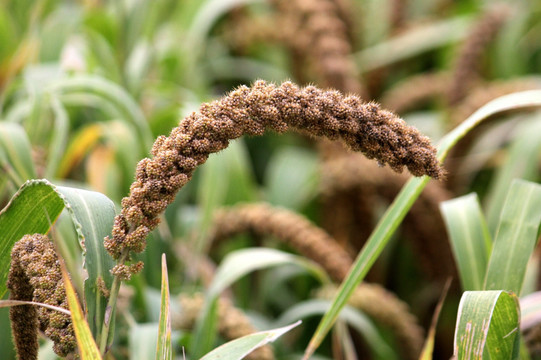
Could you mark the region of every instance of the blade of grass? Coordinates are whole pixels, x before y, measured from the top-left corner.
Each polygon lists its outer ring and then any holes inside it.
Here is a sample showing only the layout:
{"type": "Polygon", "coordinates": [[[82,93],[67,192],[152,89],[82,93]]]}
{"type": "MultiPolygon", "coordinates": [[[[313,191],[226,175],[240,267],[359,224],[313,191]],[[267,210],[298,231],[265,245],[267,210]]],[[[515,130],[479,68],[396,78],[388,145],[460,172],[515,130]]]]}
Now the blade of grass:
{"type": "Polygon", "coordinates": [[[172,360],[173,356],[173,352],[171,342],[171,324],[170,303],[169,286],[167,269],[166,258],[165,254],[162,254],[162,274],[161,297],[160,315],[158,331],[158,340],[156,352],[156,359],[172,360]]]}
{"type": "Polygon", "coordinates": [[[462,289],[466,291],[479,290],[483,289],[484,281],[489,257],[492,245],[492,241],[476,194],[474,193],[468,195],[444,202],[439,205],[445,222],[451,243],[454,257],[457,263],[462,289]]]}
{"type": "Polygon", "coordinates": [[[69,308],[70,309],[72,322],[76,337],[80,356],[82,360],[101,360],[102,358],[93,337],[88,324],[86,321],[75,291],[72,284],[66,269],[62,261],[60,261],[65,289],[69,308]]]}
{"type": "Polygon", "coordinates": [[[497,290],[501,289],[514,292],[520,296],[528,261],[537,243],[539,226],[541,222],[541,185],[521,180],[515,180],[512,184],[501,213],[500,222],[497,230],[492,253],[489,261],[485,283],[485,290],[497,290]]]}
{"type": "MultiPolygon", "coordinates": [[[[304,359],[308,359],[319,346],[332,327],[337,318],[340,311],[345,305],[351,295],[382,251],[414,202],[428,182],[428,177],[413,178],[405,185],[382,217],[375,229],[361,250],[347,277],[342,283],[331,307],[322,319],[305,352],[304,359]]],[[[488,117],[510,110],[541,107],[541,91],[535,90],[511,94],[495,99],[478,110],[441,140],[438,146],[438,160],[443,161],[452,147],[472,129],[488,117]]]]}

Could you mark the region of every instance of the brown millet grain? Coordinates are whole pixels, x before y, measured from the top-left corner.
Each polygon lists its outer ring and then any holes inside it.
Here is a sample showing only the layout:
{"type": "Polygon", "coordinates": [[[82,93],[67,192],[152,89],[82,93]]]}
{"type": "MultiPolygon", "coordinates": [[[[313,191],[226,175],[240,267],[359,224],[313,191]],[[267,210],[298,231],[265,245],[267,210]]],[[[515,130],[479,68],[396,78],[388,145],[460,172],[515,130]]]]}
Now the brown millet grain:
{"type": "MultiPolygon", "coordinates": [[[[11,263],[8,281],[8,289],[10,289],[10,299],[17,300],[33,301],[68,309],[66,295],[59,261],[52,242],[47,236],[39,234],[26,235],[14,245],[11,254],[11,263]]],[[[13,331],[19,358],[25,360],[37,359],[37,329],[41,331],[54,342],[53,351],[62,357],[75,352],[77,347],[73,328],[70,316],[44,307],[26,306],[12,306],[10,313],[13,331]],[[35,356],[32,349],[35,345],[35,356]]]]}
{"type": "MultiPolygon", "coordinates": [[[[278,86],[259,80],[251,88],[242,86],[221,99],[202,105],[200,110],[184,118],[168,137],[160,135],[152,147],[152,157],[141,160],[137,166],[135,182],[131,186],[129,196],[123,199],[121,212],[115,219],[112,236],[105,239],[105,247],[114,258],[118,259],[122,253],[144,251],[147,234],[159,224],[158,217],[174,199],[178,190],[190,180],[195,169],[207,160],[209,154],[225,149],[230,141],[244,135],[262,135],[267,128],[281,133],[291,128],[316,136],[342,140],[353,151],[361,151],[369,158],[373,158],[399,172],[405,167],[415,176],[428,175],[438,179],[444,177],[444,171],[440,166],[429,140],[392,113],[381,109],[376,103],[365,103],[356,96],[345,96],[336,91],[324,91],[312,86],[300,88],[288,81],[278,86]]],[[[140,267],[140,263],[130,268],[120,263],[113,270],[114,274],[127,278],[140,267]]]]}

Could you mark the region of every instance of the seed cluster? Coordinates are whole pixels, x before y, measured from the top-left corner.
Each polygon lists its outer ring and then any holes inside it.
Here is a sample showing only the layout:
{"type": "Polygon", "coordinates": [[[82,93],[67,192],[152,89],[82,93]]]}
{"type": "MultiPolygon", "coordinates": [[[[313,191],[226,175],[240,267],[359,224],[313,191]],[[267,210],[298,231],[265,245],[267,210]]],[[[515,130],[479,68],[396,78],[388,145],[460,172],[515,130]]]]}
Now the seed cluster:
{"type": "MultiPolygon", "coordinates": [[[[151,158],[142,159],[137,166],[136,179],[130,189],[130,195],[122,200],[122,211],[115,219],[112,236],[105,239],[105,247],[116,260],[125,252],[142,252],[147,234],[159,224],[158,217],[174,199],[178,190],[190,180],[195,169],[207,159],[210,154],[222,150],[228,146],[229,141],[244,135],[261,135],[268,129],[281,133],[290,128],[305,132],[313,136],[342,140],[351,150],[363,152],[368,158],[373,158],[399,172],[405,167],[416,176],[427,175],[440,179],[445,175],[435,155],[436,151],[430,144],[429,140],[392,113],[381,109],[376,103],[365,103],[357,96],[345,96],[335,91],[324,91],[312,86],[300,88],[288,81],[279,86],[259,80],[251,88],[242,86],[223,98],[211,103],[203,104],[200,109],[182,120],[169,136],[160,136],[153,145],[151,158]]],[[[128,269],[123,265],[120,274],[140,268],[128,269]]]]}
{"type": "MultiPolygon", "coordinates": [[[[33,301],[68,309],[66,294],[59,261],[53,245],[47,236],[39,234],[26,235],[14,245],[11,254],[11,265],[7,284],[10,291],[10,298],[16,300],[33,301]]],[[[37,359],[37,328],[54,342],[53,350],[60,356],[64,357],[76,351],[76,342],[71,320],[68,315],[42,307],[24,305],[12,307],[10,312],[13,334],[20,359],[37,359]]]]}

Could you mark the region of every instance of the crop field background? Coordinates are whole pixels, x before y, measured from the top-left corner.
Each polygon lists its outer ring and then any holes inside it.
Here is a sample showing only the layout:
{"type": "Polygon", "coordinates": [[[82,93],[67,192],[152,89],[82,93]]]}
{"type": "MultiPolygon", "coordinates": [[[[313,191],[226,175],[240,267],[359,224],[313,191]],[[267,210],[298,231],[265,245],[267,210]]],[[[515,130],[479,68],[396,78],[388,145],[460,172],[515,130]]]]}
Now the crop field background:
{"type": "Polygon", "coordinates": [[[541,1],[440,0],[0,0],[0,226],[0,359],[281,359],[391,359],[541,359],[541,256],[538,245],[541,209],[541,1]]]}

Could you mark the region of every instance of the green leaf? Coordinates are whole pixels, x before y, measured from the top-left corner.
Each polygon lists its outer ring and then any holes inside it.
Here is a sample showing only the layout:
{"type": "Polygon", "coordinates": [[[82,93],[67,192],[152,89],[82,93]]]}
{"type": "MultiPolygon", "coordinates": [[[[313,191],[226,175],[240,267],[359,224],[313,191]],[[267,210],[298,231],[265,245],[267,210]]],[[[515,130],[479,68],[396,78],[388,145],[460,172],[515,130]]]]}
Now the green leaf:
{"type": "Polygon", "coordinates": [[[70,215],[81,244],[84,244],[84,267],[87,271],[88,277],[84,284],[85,308],[88,315],[88,320],[93,333],[98,338],[105,313],[107,299],[99,289],[98,283],[103,280],[103,284],[110,290],[113,280],[110,270],[116,263],[105,249],[103,243],[105,237],[109,235],[113,226],[115,214],[115,207],[113,202],[101,193],[68,187],[58,186],[57,191],[62,195],[67,210],[70,215]]]}
{"type": "Polygon", "coordinates": [[[518,299],[515,294],[504,291],[468,291],[463,294],[459,307],[454,343],[455,355],[459,359],[480,359],[505,360],[518,358],[518,343],[517,338],[519,338],[520,309],[518,299]]]}
{"type": "Polygon", "coordinates": [[[102,279],[106,287],[110,288],[112,281],[112,277],[109,271],[114,264],[112,259],[103,247],[103,238],[110,233],[115,212],[114,204],[103,194],[84,190],[66,187],[57,187],[46,180],[30,180],[25,183],[13,197],[8,205],[0,213],[0,227],[3,231],[0,235],[0,298],[7,292],[6,284],[10,261],[10,253],[14,243],[22,238],[26,234],[47,233],[65,207],[72,220],[80,242],[84,244],[86,250],[84,259],[88,277],[85,283],[85,296],[86,310],[91,328],[96,335],[99,330],[105,309],[106,299],[98,289],[98,278],[102,279]]]}
{"type": "Polygon", "coordinates": [[[488,267],[485,284],[485,290],[496,290],[501,289],[514,292],[520,296],[528,261],[532,254],[538,238],[538,231],[541,220],[541,185],[516,179],[512,184],[503,208],[495,238],[493,248],[488,267]]]}
{"type": "Polygon", "coordinates": [[[161,359],[172,360],[173,356],[171,341],[171,324],[170,303],[169,286],[167,270],[166,257],[164,253],[162,256],[162,275],[161,294],[160,315],[158,333],[158,338],[156,354],[156,358],[157,360],[161,359]]]}
{"type": "Polygon", "coordinates": [[[301,323],[300,321],[288,326],[276,329],[259,332],[242,337],[229,342],[215,349],[200,359],[202,360],[238,360],[243,358],[254,350],[268,343],[273,341],[301,323]]]}
{"type": "Polygon", "coordinates": [[[75,291],[72,284],[66,269],[64,265],[61,267],[68,305],[71,313],[71,317],[74,330],[77,341],[80,356],[82,360],[101,360],[102,358],[98,349],[87,322],[86,321],[75,291]]]}
{"type": "MultiPolygon", "coordinates": [[[[342,284],[333,301],[333,305],[322,319],[309,344],[305,352],[304,359],[308,359],[321,343],[334,324],[340,311],[346,304],[351,295],[381,253],[410,208],[430,179],[426,176],[421,178],[413,178],[404,186],[391,205],[384,214],[354,262],[349,274],[342,284]]],[[[498,98],[485,105],[440,140],[438,147],[438,160],[442,162],[452,147],[470,131],[487,118],[496,114],[515,109],[523,109],[541,107],[541,91],[534,90],[515,93],[498,98]]]]}
{"type": "Polygon", "coordinates": [[[492,241],[476,194],[469,194],[469,195],[446,201],[440,204],[440,208],[445,221],[452,247],[453,253],[457,263],[463,290],[482,290],[483,288],[485,277],[492,241]]]}
{"type": "Polygon", "coordinates": [[[129,358],[132,360],[146,360],[151,359],[156,356],[156,346],[158,339],[158,323],[152,323],[136,324],[130,327],[129,338],[129,350],[130,354],[129,358]]]}

